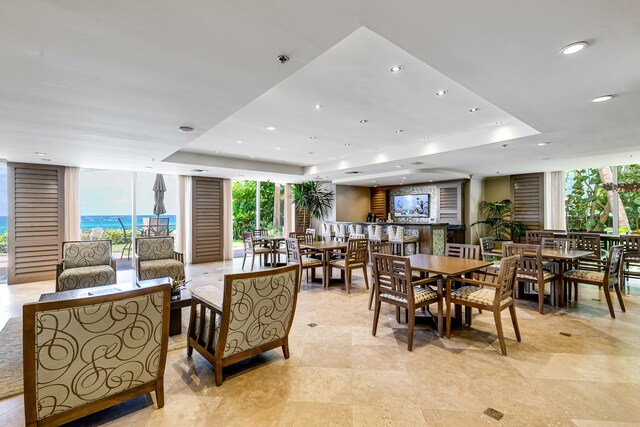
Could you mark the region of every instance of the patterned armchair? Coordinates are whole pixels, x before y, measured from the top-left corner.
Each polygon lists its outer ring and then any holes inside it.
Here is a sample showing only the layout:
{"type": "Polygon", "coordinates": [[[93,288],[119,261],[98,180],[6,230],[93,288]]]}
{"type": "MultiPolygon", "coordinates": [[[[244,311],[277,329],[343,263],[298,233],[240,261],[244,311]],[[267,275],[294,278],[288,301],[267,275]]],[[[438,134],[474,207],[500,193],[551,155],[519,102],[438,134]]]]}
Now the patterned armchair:
{"type": "Polygon", "coordinates": [[[137,264],[137,276],[138,280],[145,280],[158,278],[184,276],[184,265],[183,254],[174,251],[174,242],[173,237],[148,237],[136,239],[136,248],[134,256],[137,264]]]}
{"type": "Polygon", "coordinates": [[[110,240],[95,240],[93,241],[70,241],[62,243],[63,260],[57,265],[56,272],[56,291],[61,291],[113,284],[117,283],[116,272],[116,262],[112,255],[112,248],[110,240]]]}
{"type": "Polygon", "coordinates": [[[224,291],[220,292],[219,286],[203,286],[192,289],[191,315],[188,336],[188,356],[191,357],[194,348],[214,366],[216,385],[221,386],[223,381],[222,368],[255,355],[281,346],[285,359],[289,359],[288,336],[294,317],[298,292],[298,264],[256,272],[225,275],[224,291]]]}
{"type": "Polygon", "coordinates": [[[106,408],[140,395],[155,391],[158,408],[164,407],[163,378],[168,342],[170,299],[170,285],[166,284],[107,295],[24,304],[23,309],[23,344],[25,425],[29,426],[42,425],[60,425],[106,408]]]}

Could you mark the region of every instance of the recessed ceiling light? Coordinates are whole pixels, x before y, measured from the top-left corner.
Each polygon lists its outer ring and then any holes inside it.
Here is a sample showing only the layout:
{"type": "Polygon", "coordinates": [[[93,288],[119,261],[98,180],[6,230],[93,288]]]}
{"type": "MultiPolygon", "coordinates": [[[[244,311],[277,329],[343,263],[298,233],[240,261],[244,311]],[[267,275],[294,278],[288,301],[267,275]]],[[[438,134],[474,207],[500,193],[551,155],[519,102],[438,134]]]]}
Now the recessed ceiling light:
{"type": "Polygon", "coordinates": [[[374,184],[374,187],[378,187],[377,183],[375,186],[374,184]]]}
{"type": "Polygon", "coordinates": [[[350,145],[352,144],[348,143],[343,144],[347,147],[352,146],[350,145]]]}
{"type": "Polygon", "coordinates": [[[403,131],[403,129],[399,129],[395,130],[395,133],[402,133],[403,131]]]}
{"type": "Polygon", "coordinates": [[[603,102],[611,100],[614,96],[612,95],[603,95],[605,96],[600,96],[596,98],[593,99],[592,102],[597,103],[603,102]]]}
{"type": "Polygon", "coordinates": [[[431,179],[430,178],[429,182],[433,182],[435,180],[431,179]]]}
{"type": "Polygon", "coordinates": [[[364,119],[360,120],[360,124],[361,122],[363,124],[368,122],[368,120],[364,119]]]}
{"type": "Polygon", "coordinates": [[[270,126],[266,128],[268,131],[275,131],[276,129],[275,127],[271,126],[270,126]]]}
{"type": "Polygon", "coordinates": [[[242,144],[243,141],[242,140],[238,140],[237,142],[238,144],[242,144]]]}
{"type": "Polygon", "coordinates": [[[250,158],[252,158],[252,159],[256,157],[253,155],[251,155],[250,158]]]}
{"type": "Polygon", "coordinates": [[[313,152],[308,152],[308,155],[312,155],[315,153],[313,152]]]}
{"type": "Polygon", "coordinates": [[[195,129],[193,127],[187,126],[179,126],[178,129],[182,132],[189,133],[187,132],[191,132],[195,129]]]}
{"type": "Polygon", "coordinates": [[[34,154],[38,156],[46,156],[46,153],[42,152],[35,152],[34,154]]]}
{"type": "Polygon", "coordinates": [[[437,92],[436,93],[437,96],[442,96],[446,94],[447,92],[443,90],[441,90],[437,92]]]}
{"type": "Polygon", "coordinates": [[[497,121],[496,124],[497,125],[503,124],[503,121],[497,121]]]}
{"type": "Polygon", "coordinates": [[[500,174],[500,172],[498,171],[496,171],[496,174],[500,174]]]}
{"type": "Polygon", "coordinates": [[[390,71],[394,73],[397,72],[401,71],[403,68],[403,66],[401,65],[397,65],[392,67],[391,67],[390,71]]]}
{"type": "Polygon", "coordinates": [[[377,152],[377,148],[373,148],[373,152],[377,152]]]}
{"type": "Polygon", "coordinates": [[[480,108],[473,108],[469,109],[469,112],[475,112],[479,111],[480,108]]]}
{"type": "Polygon", "coordinates": [[[548,144],[548,142],[541,142],[537,143],[537,146],[544,146],[548,144]]]}
{"type": "Polygon", "coordinates": [[[214,150],[214,154],[218,154],[218,150],[214,150]]]}
{"type": "Polygon", "coordinates": [[[398,168],[402,168],[404,166],[402,165],[397,165],[394,167],[398,168]]]}
{"type": "Polygon", "coordinates": [[[402,177],[402,180],[406,180],[408,178],[406,177],[402,177]]]}
{"type": "Polygon", "coordinates": [[[276,150],[280,150],[282,148],[278,146],[277,145],[276,150]]]}
{"type": "Polygon", "coordinates": [[[310,138],[311,140],[315,140],[318,138],[315,136],[311,136],[310,138]]]}
{"type": "Polygon", "coordinates": [[[375,180],[370,181],[373,183],[374,183],[378,182],[375,180]]]}
{"type": "Polygon", "coordinates": [[[312,107],[316,110],[319,110],[323,108],[323,106],[319,104],[316,104],[312,107]]]}
{"type": "Polygon", "coordinates": [[[191,172],[198,173],[202,173],[207,171],[203,169],[202,169],[191,169],[191,172]]]}
{"type": "Polygon", "coordinates": [[[564,55],[568,55],[576,53],[584,49],[588,46],[588,43],[584,41],[580,41],[580,42],[573,43],[561,49],[560,53],[564,55]]]}

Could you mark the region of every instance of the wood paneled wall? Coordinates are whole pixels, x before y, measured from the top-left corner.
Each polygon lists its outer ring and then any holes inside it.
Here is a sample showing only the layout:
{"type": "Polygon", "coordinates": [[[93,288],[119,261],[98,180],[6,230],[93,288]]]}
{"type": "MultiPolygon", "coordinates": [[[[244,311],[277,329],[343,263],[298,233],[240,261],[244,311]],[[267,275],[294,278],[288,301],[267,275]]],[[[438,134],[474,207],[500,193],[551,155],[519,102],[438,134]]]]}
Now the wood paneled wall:
{"type": "Polygon", "coordinates": [[[513,203],[514,216],[513,219],[521,222],[526,226],[528,230],[539,230],[544,229],[544,173],[531,173],[533,174],[512,175],[510,179],[511,181],[511,199],[513,203]]]}
{"type": "Polygon", "coordinates": [[[387,189],[373,188],[371,190],[371,199],[370,208],[372,213],[376,215],[378,219],[386,219],[387,215],[387,189]]]}
{"type": "Polygon", "coordinates": [[[64,167],[33,164],[9,163],[8,168],[8,250],[9,254],[8,265],[9,269],[8,280],[9,284],[55,279],[56,265],[61,258],[61,244],[64,237],[64,167]]]}
{"type": "Polygon", "coordinates": [[[192,264],[215,261],[223,260],[224,227],[223,222],[223,180],[218,178],[200,177],[193,177],[192,206],[192,264]]]}

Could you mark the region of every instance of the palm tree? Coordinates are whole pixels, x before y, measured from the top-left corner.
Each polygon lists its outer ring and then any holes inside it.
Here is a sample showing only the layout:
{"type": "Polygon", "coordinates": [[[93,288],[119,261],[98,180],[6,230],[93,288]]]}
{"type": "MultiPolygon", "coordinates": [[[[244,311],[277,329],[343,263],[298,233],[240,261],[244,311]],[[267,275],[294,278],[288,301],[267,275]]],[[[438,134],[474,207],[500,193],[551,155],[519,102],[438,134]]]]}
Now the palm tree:
{"type": "Polygon", "coordinates": [[[294,184],[292,189],[293,195],[292,202],[298,210],[302,211],[303,215],[303,224],[307,225],[307,213],[313,218],[319,219],[325,217],[333,207],[333,203],[334,192],[330,190],[325,189],[321,183],[316,181],[308,181],[300,184],[294,184]]]}

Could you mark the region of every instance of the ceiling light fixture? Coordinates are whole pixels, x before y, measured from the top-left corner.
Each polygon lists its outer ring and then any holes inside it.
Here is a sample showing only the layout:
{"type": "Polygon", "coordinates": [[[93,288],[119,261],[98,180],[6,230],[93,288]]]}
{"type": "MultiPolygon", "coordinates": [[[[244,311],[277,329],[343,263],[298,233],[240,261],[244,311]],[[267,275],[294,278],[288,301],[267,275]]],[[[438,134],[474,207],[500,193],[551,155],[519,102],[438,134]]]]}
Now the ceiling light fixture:
{"type": "Polygon", "coordinates": [[[368,120],[364,119],[363,119],[359,121],[361,122],[359,123],[363,124],[368,122],[368,120]]]}
{"type": "Polygon", "coordinates": [[[503,124],[503,121],[497,121],[496,124],[497,125],[503,124]]]}
{"type": "Polygon", "coordinates": [[[315,152],[309,152],[306,154],[311,155],[315,154],[313,153],[315,152]]]}
{"type": "Polygon", "coordinates": [[[548,142],[541,142],[537,143],[537,146],[544,146],[548,144],[548,142]]]}
{"type": "Polygon", "coordinates": [[[34,154],[38,156],[46,156],[46,153],[42,152],[35,152],[34,154]]]}
{"type": "Polygon", "coordinates": [[[278,146],[277,145],[276,150],[280,150],[282,148],[278,146]]]}
{"type": "Polygon", "coordinates": [[[310,138],[311,140],[315,140],[318,138],[315,136],[311,136],[310,138]]]}
{"type": "Polygon", "coordinates": [[[447,92],[444,90],[440,90],[437,92],[436,93],[437,96],[442,96],[446,94],[447,92]]]}
{"type": "Polygon", "coordinates": [[[312,107],[316,110],[319,110],[323,108],[323,106],[319,104],[317,104],[312,107]]]}
{"type": "Polygon", "coordinates": [[[398,72],[404,69],[402,65],[397,65],[392,67],[391,67],[390,71],[394,73],[398,72]]]}
{"type": "Polygon", "coordinates": [[[208,170],[200,169],[191,169],[191,172],[196,173],[202,173],[207,171],[208,170]]]}
{"type": "Polygon", "coordinates": [[[191,132],[195,129],[194,128],[189,126],[180,126],[178,127],[179,131],[186,133],[191,132]]]}
{"type": "Polygon", "coordinates": [[[375,180],[370,181],[373,183],[374,183],[378,182],[375,180]]]}
{"type": "Polygon", "coordinates": [[[242,140],[238,140],[237,142],[238,144],[242,144],[242,140]]]}
{"type": "Polygon", "coordinates": [[[593,99],[592,98],[592,102],[597,103],[603,102],[611,100],[614,96],[615,95],[603,95],[605,96],[600,96],[593,99]]]}
{"type": "Polygon", "coordinates": [[[275,127],[271,126],[270,126],[266,128],[268,131],[275,131],[276,129],[275,127]]]}
{"type": "Polygon", "coordinates": [[[352,144],[348,143],[343,144],[347,147],[352,146],[350,145],[352,144]]]}
{"type": "Polygon", "coordinates": [[[395,133],[402,133],[403,131],[403,129],[399,129],[395,130],[395,133]]]}
{"type": "Polygon", "coordinates": [[[424,141],[427,141],[431,139],[428,137],[423,138],[424,141]]]}
{"type": "Polygon", "coordinates": [[[373,152],[377,152],[377,148],[373,148],[373,152]]]}
{"type": "Polygon", "coordinates": [[[480,108],[473,108],[469,109],[469,112],[473,112],[471,113],[479,111],[480,108]]]}
{"type": "Polygon", "coordinates": [[[546,161],[550,160],[550,158],[543,158],[542,161],[546,161]]]}
{"type": "Polygon", "coordinates": [[[251,155],[250,158],[252,158],[252,159],[256,157],[253,155],[251,155]]]}
{"type": "Polygon", "coordinates": [[[394,167],[398,168],[402,168],[404,166],[402,165],[397,165],[394,167]]]}
{"type": "Polygon", "coordinates": [[[560,53],[563,55],[570,55],[578,52],[584,49],[588,46],[588,43],[584,41],[580,41],[580,42],[573,43],[568,45],[561,49],[560,53]]]}

